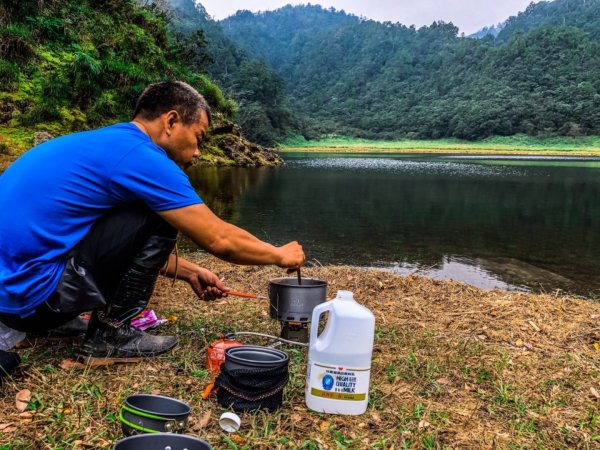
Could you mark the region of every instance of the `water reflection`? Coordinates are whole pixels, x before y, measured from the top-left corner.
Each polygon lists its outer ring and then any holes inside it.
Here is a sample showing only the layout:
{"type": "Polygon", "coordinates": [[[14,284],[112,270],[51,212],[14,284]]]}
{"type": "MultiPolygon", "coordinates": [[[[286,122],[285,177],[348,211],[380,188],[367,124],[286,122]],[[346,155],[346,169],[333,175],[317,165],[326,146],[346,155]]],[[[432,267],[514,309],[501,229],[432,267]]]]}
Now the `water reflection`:
{"type": "Polygon", "coordinates": [[[510,165],[497,158],[458,158],[454,155],[431,155],[344,157],[330,158],[309,157],[289,159],[285,167],[270,169],[201,169],[191,175],[207,203],[223,217],[272,242],[281,243],[297,238],[304,246],[308,256],[321,262],[383,267],[396,271],[428,270],[431,277],[452,277],[484,287],[552,289],[559,288],[584,294],[600,289],[600,282],[596,276],[600,238],[600,182],[597,161],[509,159],[510,165]],[[584,167],[568,167],[575,162],[584,167]]]}
{"type": "Polygon", "coordinates": [[[261,168],[249,170],[239,167],[210,167],[198,165],[190,168],[186,171],[198,193],[203,200],[218,216],[226,218],[230,221],[235,221],[239,219],[238,215],[236,211],[236,207],[240,199],[247,190],[253,186],[261,183],[268,175],[268,168],[261,168]]]}

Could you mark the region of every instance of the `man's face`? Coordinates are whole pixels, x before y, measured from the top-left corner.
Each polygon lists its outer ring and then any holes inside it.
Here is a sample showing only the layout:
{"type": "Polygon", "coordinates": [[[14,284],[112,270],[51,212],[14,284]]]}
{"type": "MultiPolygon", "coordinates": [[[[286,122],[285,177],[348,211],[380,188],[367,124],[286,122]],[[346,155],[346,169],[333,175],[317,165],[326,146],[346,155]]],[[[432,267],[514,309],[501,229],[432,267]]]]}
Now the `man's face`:
{"type": "Polygon", "coordinates": [[[184,125],[180,118],[172,123],[168,125],[170,132],[160,145],[174,162],[182,168],[189,167],[194,157],[199,155],[199,146],[207,131],[209,126],[208,117],[205,111],[201,111],[199,120],[189,125],[184,125]]]}

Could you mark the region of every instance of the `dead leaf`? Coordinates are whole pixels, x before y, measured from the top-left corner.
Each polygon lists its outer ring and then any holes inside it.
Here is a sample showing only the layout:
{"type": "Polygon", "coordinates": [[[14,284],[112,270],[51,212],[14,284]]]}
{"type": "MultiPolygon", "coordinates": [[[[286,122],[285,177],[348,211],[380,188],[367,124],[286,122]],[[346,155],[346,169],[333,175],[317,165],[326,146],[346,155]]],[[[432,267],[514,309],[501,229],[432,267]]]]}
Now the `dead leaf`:
{"type": "Polygon", "coordinates": [[[294,423],[298,422],[302,420],[302,416],[298,414],[292,414],[291,417],[292,422],[294,423]]]}
{"type": "Polygon", "coordinates": [[[33,412],[27,411],[26,411],[19,414],[18,415],[19,418],[22,419],[29,419],[33,417],[33,412]]]}
{"type": "Polygon", "coordinates": [[[534,328],[534,330],[538,332],[542,330],[531,320],[527,321],[528,324],[533,328],[534,328]]]}
{"type": "Polygon", "coordinates": [[[211,419],[211,411],[209,410],[210,411],[206,411],[200,420],[194,424],[192,428],[194,431],[198,431],[206,427],[209,423],[211,419]]]}
{"type": "Polygon", "coordinates": [[[379,424],[380,422],[381,424],[381,418],[379,413],[375,411],[374,410],[371,414],[371,417],[374,422],[379,424]]]}
{"type": "Polygon", "coordinates": [[[5,424],[0,424],[0,431],[3,431],[8,428],[14,426],[14,423],[7,423],[5,424]]]}
{"type": "Polygon", "coordinates": [[[590,390],[591,393],[595,398],[600,399],[600,395],[597,390],[593,387],[591,387],[590,390]]]}
{"type": "Polygon", "coordinates": [[[31,400],[31,391],[27,389],[25,389],[20,391],[16,394],[15,401],[16,409],[21,412],[25,411],[26,410],[30,400],[31,400]]]}
{"type": "Polygon", "coordinates": [[[418,425],[419,430],[420,429],[424,429],[427,428],[431,426],[431,424],[424,420],[421,420],[418,425]]]}
{"type": "Polygon", "coordinates": [[[324,431],[328,429],[330,425],[330,422],[326,421],[322,421],[319,426],[319,429],[322,431],[324,431]]]}
{"type": "Polygon", "coordinates": [[[150,392],[153,395],[159,395],[161,394],[161,390],[159,389],[155,389],[150,392]]]}
{"type": "Polygon", "coordinates": [[[441,378],[436,380],[437,383],[443,385],[450,385],[451,383],[451,381],[445,378],[441,378]]]}
{"type": "Polygon", "coordinates": [[[596,342],[593,345],[596,351],[600,351],[600,343],[596,342]]]}
{"type": "Polygon", "coordinates": [[[524,343],[521,339],[517,339],[515,343],[515,344],[517,347],[521,347],[525,344],[524,343]]]}
{"type": "Polygon", "coordinates": [[[235,444],[240,444],[240,445],[245,443],[245,438],[241,436],[238,434],[233,434],[235,435],[231,435],[230,438],[235,444]]]}

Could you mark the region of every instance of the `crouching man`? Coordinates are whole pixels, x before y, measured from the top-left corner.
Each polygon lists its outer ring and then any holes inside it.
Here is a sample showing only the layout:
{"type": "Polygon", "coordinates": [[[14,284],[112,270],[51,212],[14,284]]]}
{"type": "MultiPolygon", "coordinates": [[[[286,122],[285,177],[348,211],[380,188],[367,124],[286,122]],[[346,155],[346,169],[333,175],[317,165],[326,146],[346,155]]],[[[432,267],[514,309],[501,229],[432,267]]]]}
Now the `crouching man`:
{"type": "Polygon", "coordinates": [[[181,82],[166,82],[149,85],[139,97],[132,121],[96,130],[72,134],[48,141],[30,150],[13,163],[0,177],[0,322],[15,330],[38,333],[59,327],[75,319],[83,311],[93,311],[81,352],[87,357],[141,357],[157,355],[175,347],[177,340],[172,336],[152,336],[130,326],[130,320],[146,307],[160,273],[173,277],[177,266],[177,277],[187,281],[200,298],[208,300],[225,296],[228,288],[210,271],[181,258],[176,262],[172,253],[178,232],[185,234],[201,248],[222,259],[239,264],[274,265],[292,269],[304,264],[304,252],[296,241],[277,247],[262,241],[242,229],[221,220],[199,198],[182,169],[190,164],[210,124],[210,109],[203,97],[190,86],[181,82]]]}

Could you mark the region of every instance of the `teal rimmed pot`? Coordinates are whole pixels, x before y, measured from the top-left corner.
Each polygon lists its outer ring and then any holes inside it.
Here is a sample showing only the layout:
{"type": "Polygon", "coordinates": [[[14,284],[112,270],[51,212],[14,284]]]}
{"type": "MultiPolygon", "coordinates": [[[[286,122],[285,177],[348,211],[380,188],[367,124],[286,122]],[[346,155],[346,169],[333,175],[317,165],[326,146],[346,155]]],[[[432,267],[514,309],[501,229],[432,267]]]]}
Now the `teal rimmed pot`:
{"type": "Polygon", "coordinates": [[[187,420],[190,414],[191,409],[189,405],[181,401],[165,396],[146,394],[135,394],[127,397],[119,412],[119,420],[121,421],[123,433],[127,436],[150,433],[150,434],[161,433],[183,433],[187,426],[187,420]]]}
{"type": "Polygon", "coordinates": [[[128,437],[117,442],[112,450],[161,450],[165,449],[174,450],[211,450],[212,448],[208,443],[204,441],[191,436],[168,433],[160,433],[156,434],[146,434],[128,437]]]}

